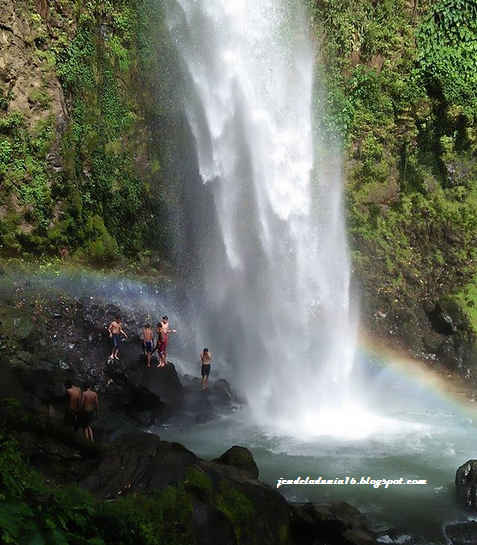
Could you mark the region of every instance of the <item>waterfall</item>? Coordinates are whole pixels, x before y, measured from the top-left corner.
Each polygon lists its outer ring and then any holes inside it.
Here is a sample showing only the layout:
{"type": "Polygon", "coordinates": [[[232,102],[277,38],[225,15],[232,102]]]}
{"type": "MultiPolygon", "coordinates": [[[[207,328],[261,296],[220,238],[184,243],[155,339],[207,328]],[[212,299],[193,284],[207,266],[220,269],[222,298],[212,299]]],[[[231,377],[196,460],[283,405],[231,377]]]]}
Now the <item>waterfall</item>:
{"type": "Polygon", "coordinates": [[[307,27],[306,13],[298,3],[284,0],[168,0],[167,9],[168,29],[177,47],[184,75],[180,91],[195,145],[200,180],[186,205],[189,218],[188,244],[193,254],[194,269],[190,283],[201,302],[196,304],[194,324],[199,346],[210,346],[214,366],[231,378],[246,398],[256,421],[288,428],[312,422],[347,402],[351,394],[349,380],[354,357],[354,327],[350,311],[350,267],[342,207],[342,184],[339,154],[318,154],[321,140],[313,115],[314,49],[307,27]]]}

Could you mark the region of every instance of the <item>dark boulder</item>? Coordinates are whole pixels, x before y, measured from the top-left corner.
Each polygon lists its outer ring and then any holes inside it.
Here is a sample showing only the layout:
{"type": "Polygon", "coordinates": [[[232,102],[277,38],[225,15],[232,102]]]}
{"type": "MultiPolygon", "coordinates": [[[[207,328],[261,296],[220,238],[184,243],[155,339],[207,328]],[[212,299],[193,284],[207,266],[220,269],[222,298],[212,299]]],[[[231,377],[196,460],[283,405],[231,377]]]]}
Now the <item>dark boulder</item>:
{"type": "Polygon", "coordinates": [[[225,408],[229,408],[233,404],[234,400],[233,392],[229,383],[224,379],[220,379],[210,383],[210,390],[215,402],[215,405],[221,407],[225,408]]]}
{"type": "Polygon", "coordinates": [[[457,299],[448,298],[437,302],[432,310],[428,302],[426,306],[426,313],[431,323],[433,330],[442,335],[453,335],[459,331],[469,331],[472,329],[468,318],[462,308],[461,304],[457,299]]]}
{"type": "Polygon", "coordinates": [[[466,509],[473,510],[477,510],[477,460],[468,460],[466,463],[459,467],[456,473],[455,482],[457,489],[458,498],[461,503],[466,509]]]}
{"type": "MultiPolygon", "coordinates": [[[[223,543],[259,543],[263,545],[275,545],[281,543],[291,543],[289,523],[290,517],[290,507],[281,494],[275,489],[259,481],[242,469],[234,466],[201,461],[200,468],[205,472],[213,487],[215,508],[223,512],[232,523],[235,531],[235,540],[223,543]]],[[[209,542],[205,541],[204,545],[209,542]]]]}
{"type": "Polygon", "coordinates": [[[475,545],[477,542],[477,522],[474,521],[470,522],[466,522],[454,524],[449,525],[444,528],[445,535],[450,545],[475,545]]]}
{"type": "Polygon", "coordinates": [[[110,444],[98,467],[80,484],[99,498],[114,498],[122,494],[144,491],[148,492],[165,488],[168,484],[177,483],[185,476],[187,468],[198,462],[198,458],[194,454],[178,443],[163,442],[157,435],[143,433],[123,435],[110,444]]]}
{"type": "Polygon", "coordinates": [[[180,413],[174,419],[174,423],[198,423],[203,424],[214,420],[227,413],[231,413],[240,402],[236,397],[227,381],[223,379],[215,381],[211,381],[207,390],[202,390],[202,382],[200,378],[185,374],[181,379],[183,386],[183,402],[180,413]]]}
{"type": "Polygon", "coordinates": [[[148,426],[152,426],[156,424],[156,418],[163,416],[165,412],[165,405],[159,397],[147,387],[143,386],[133,388],[130,399],[130,410],[133,417],[144,425],[148,426]]]}
{"type": "Polygon", "coordinates": [[[298,504],[292,504],[291,525],[292,537],[299,543],[316,543],[315,539],[320,538],[326,543],[342,543],[348,545],[369,545],[377,543],[374,538],[367,530],[367,522],[364,516],[356,509],[345,502],[334,504],[316,504],[312,503],[298,504]]]}
{"type": "Polygon", "coordinates": [[[239,446],[234,446],[229,449],[217,459],[213,460],[213,462],[224,465],[228,465],[237,467],[247,472],[252,478],[257,479],[259,475],[259,471],[252,454],[247,448],[239,446]]]}
{"type": "Polygon", "coordinates": [[[173,407],[181,404],[183,397],[182,385],[176,371],[175,366],[169,362],[166,366],[158,368],[154,366],[141,370],[133,378],[137,388],[146,388],[160,399],[165,404],[173,407]]]}
{"type": "Polygon", "coordinates": [[[61,405],[66,403],[66,393],[64,383],[68,378],[79,385],[79,381],[74,379],[73,374],[69,371],[51,367],[38,367],[34,369],[18,369],[16,375],[23,388],[28,397],[28,401],[27,405],[34,409],[38,408],[38,404],[49,405],[61,405]]]}
{"type": "Polygon", "coordinates": [[[25,395],[22,385],[18,379],[15,375],[13,371],[0,364],[0,399],[8,398],[12,398],[17,399],[20,403],[24,403],[25,395]]]}

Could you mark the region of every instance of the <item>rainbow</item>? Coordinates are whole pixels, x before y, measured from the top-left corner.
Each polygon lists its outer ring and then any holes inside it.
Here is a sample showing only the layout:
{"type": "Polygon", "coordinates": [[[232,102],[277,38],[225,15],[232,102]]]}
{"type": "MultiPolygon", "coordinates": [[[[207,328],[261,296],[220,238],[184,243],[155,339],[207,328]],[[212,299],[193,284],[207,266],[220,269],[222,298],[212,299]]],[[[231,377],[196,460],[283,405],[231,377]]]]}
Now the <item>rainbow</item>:
{"type": "Polygon", "coordinates": [[[423,389],[433,396],[438,398],[440,402],[452,407],[467,416],[477,419],[477,403],[474,403],[474,390],[470,381],[467,382],[454,374],[442,374],[430,368],[427,362],[412,357],[403,350],[399,350],[386,346],[384,342],[376,340],[366,333],[360,331],[358,343],[358,355],[368,360],[372,360],[375,365],[384,369],[398,380],[408,382],[423,389]]]}

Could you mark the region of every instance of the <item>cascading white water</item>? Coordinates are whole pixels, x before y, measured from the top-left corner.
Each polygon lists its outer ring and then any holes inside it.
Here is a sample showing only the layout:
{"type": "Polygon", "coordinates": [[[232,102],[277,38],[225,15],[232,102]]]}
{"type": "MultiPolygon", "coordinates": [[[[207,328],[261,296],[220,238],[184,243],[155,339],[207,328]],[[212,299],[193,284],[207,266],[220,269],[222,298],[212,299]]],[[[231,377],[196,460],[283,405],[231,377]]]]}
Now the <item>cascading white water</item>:
{"type": "Polygon", "coordinates": [[[194,138],[204,196],[213,196],[215,213],[195,211],[199,223],[209,225],[209,236],[197,235],[195,242],[201,278],[194,278],[202,297],[196,320],[199,344],[211,347],[215,365],[219,361],[223,371],[229,369],[259,421],[289,429],[300,424],[311,426],[321,414],[347,404],[350,394],[347,383],[354,356],[354,329],[350,314],[350,269],[342,209],[340,164],[338,159],[315,163],[318,140],[313,124],[312,97],[314,77],[314,50],[307,30],[306,15],[297,2],[280,0],[169,0],[167,7],[170,33],[178,48],[185,75],[184,104],[194,138]]]}

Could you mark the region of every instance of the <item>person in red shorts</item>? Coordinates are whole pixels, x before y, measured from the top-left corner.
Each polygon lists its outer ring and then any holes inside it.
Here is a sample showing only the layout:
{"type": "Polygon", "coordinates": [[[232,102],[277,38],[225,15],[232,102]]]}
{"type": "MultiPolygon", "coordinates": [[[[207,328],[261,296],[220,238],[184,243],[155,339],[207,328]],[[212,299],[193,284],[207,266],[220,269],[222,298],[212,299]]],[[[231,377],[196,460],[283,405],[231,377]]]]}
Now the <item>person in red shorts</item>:
{"type": "Polygon", "coordinates": [[[157,367],[164,367],[166,362],[165,358],[167,338],[167,334],[164,331],[162,322],[157,323],[157,334],[158,334],[156,346],[156,350],[158,354],[158,358],[159,362],[157,367]]]}
{"type": "Polygon", "coordinates": [[[162,331],[165,335],[165,339],[164,356],[163,360],[164,362],[164,366],[167,361],[167,354],[168,334],[170,333],[174,333],[178,330],[172,329],[170,329],[168,319],[166,315],[162,318],[161,322],[162,326],[162,331]]]}

